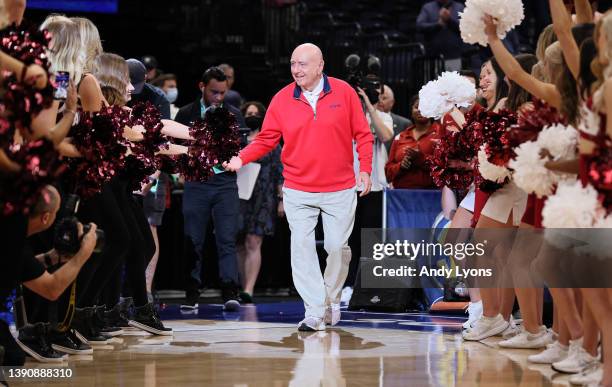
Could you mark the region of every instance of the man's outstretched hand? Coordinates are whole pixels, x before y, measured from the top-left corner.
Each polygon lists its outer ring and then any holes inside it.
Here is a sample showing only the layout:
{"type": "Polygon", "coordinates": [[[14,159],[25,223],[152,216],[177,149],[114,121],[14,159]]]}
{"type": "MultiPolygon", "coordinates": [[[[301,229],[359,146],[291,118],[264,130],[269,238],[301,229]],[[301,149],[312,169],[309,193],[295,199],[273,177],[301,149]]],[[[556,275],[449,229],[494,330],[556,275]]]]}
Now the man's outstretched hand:
{"type": "Polygon", "coordinates": [[[228,162],[225,162],[222,164],[223,168],[227,171],[234,172],[238,171],[242,166],[243,164],[242,160],[239,157],[235,156],[228,162]]]}

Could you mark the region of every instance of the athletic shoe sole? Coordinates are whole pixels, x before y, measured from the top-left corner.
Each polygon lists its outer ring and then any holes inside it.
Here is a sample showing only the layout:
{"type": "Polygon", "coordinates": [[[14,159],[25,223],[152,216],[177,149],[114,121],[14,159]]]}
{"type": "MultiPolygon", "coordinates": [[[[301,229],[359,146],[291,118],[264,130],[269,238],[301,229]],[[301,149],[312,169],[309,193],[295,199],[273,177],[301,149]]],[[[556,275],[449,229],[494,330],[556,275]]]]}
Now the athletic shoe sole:
{"type": "Polygon", "coordinates": [[[45,363],[58,363],[63,362],[63,361],[68,359],[68,355],[64,355],[60,357],[56,358],[47,358],[37,353],[19,340],[18,338],[14,338],[22,350],[35,359],[40,362],[45,363]]]}
{"type": "Polygon", "coordinates": [[[550,361],[538,360],[536,361],[532,360],[529,356],[528,359],[527,359],[529,363],[543,365],[552,365],[552,363],[563,360],[563,358],[567,357],[567,355],[566,355],[559,360],[550,361]]]}
{"type": "Polygon", "coordinates": [[[92,341],[87,340],[85,337],[76,330],[75,329],[75,334],[80,341],[84,344],[92,346],[101,345],[106,345],[108,344],[108,340],[96,341],[92,340],[92,341]]]}
{"type": "Polygon", "coordinates": [[[236,311],[240,309],[240,304],[238,301],[234,300],[230,300],[226,302],[225,301],[223,308],[226,311],[236,311]]]}
{"type": "Polygon", "coordinates": [[[55,344],[50,345],[55,351],[67,354],[74,355],[84,355],[93,354],[93,350],[92,348],[84,350],[82,350],[74,349],[55,344]]]}
{"type": "Polygon", "coordinates": [[[546,348],[546,346],[550,343],[536,342],[540,339],[538,338],[539,339],[535,339],[531,342],[522,343],[506,343],[506,341],[511,341],[509,340],[505,340],[498,343],[498,347],[499,346],[503,348],[514,349],[539,349],[546,348]]]}
{"type": "Polygon", "coordinates": [[[489,330],[489,331],[482,334],[478,336],[470,338],[462,337],[467,341],[480,341],[490,337],[498,335],[506,329],[507,329],[507,322],[506,325],[497,327],[497,328],[489,330]]]}
{"type": "Polygon", "coordinates": [[[325,329],[325,325],[323,324],[318,327],[312,327],[304,323],[303,323],[298,327],[298,331],[305,332],[309,332],[324,331],[325,329]]]}
{"type": "Polygon", "coordinates": [[[118,336],[125,334],[126,333],[122,330],[124,329],[120,329],[116,331],[102,331],[101,333],[107,336],[113,337],[118,336]]]}
{"type": "Polygon", "coordinates": [[[151,333],[155,335],[166,336],[170,336],[174,335],[172,330],[168,331],[163,331],[152,327],[145,324],[140,323],[134,320],[130,320],[129,323],[131,326],[147,332],[151,333]]]}
{"type": "Polygon", "coordinates": [[[574,370],[561,369],[554,366],[554,362],[552,365],[551,363],[551,367],[554,371],[565,374],[578,374],[584,370],[586,368],[590,366],[590,364],[588,364],[584,367],[580,369],[574,371],[574,370]]]}

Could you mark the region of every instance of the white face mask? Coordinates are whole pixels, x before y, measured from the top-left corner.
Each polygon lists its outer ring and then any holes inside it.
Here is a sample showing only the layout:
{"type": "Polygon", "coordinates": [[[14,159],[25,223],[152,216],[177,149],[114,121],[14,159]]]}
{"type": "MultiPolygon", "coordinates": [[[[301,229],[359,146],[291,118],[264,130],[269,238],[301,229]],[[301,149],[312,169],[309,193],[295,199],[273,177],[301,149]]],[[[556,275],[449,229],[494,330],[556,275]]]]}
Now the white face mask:
{"type": "Polygon", "coordinates": [[[166,92],[165,91],[166,97],[171,104],[175,102],[178,96],[178,89],[176,88],[169,88],[166,92]]]}

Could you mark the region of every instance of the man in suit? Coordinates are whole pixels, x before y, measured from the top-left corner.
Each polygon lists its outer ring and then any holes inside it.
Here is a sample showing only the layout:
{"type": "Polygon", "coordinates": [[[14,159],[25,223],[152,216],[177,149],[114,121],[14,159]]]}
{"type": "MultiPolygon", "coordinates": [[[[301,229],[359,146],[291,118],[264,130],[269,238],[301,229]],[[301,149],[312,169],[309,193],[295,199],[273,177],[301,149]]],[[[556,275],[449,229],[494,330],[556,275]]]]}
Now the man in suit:
{"type": "MultiPolygon", "coordinates": [[[[402,116],[396,114],[391,111],[393,109],[395,101],[394,96],[394,92],[388,85],[384,85],[384,89],[382,94],[380,95],[378,104],[377,105],[377,109],[381,111],[386,113],[390,113],[393,121],[393,126],[394,138],[401,132],[412,124],[411,120],[402,116]]],[[[387,148],[387,152],[389,154],[392,141],[385,142],[385,147],[387,148]]]]}
{"type": "MultiPolygon", "coordinates": [[[[197,310],[198,306],[201,265],[206,230],[211,214],[213,219],[219,262],[219,273],[222,285],[222,296],[225,310],[234,311],[239,308],[238,291],[238,277],[236,247],[237,222],[239,214],[239,200],[235,172],[228,172],[219,167],[207,182],[186,181],[183,196],[184,233],[191,241],[195,249],[197,258],[186,285],[186,302],[180,308],[197,310]]],[[[238,109],[223,102],[229,85],[223,71],[217,67],[211,67],[205,71],[198,85],[203,94],[197,100],[181,108],[174,119],[178,122],[190,126],[193,121],[203,118],[210,107],[224,107],[235,116],[240,127],[246,127],[243,116],[238,109]]]]}

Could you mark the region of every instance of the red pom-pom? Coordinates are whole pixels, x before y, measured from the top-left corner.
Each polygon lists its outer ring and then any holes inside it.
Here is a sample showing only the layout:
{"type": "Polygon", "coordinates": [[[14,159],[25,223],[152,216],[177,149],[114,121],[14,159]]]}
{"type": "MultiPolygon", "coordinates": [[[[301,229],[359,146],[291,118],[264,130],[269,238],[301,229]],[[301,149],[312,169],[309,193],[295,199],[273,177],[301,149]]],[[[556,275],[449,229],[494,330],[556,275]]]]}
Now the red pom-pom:
{"type": "MultiPolygon", "coordinates": [[[[517,120],[517,114],[506,109],[499,112],[493,112],[489,111],[481,122],[480,129],[480,137],[482,140],[482,144],[486,144],[486,151],[489,162],[499,166],[506,166],[513,154],[513,150],[508,141],[508,134],[512,126],[516,124],[517,120]]],[[[507,179],[501,183],[492,182],[485,179],[478,173],[475,179],[476,186],[483,192],[491,193],[500,188],[510,180],[507,179]]]]}
{"type": "Polygon", "coordinates": [[[610,212],[612,211],[612,142],[609,137],[605,143],[599,144],[589,159],[588,168],[588,179],[592,186],[598,191],[600,199],[604,207],[610,212]]]}
{"type": "Polygon", "coordinates": [[[533,102],[533,108],[519,114],[517,124],[512,127],[508,133],[507,139],[510,147],[515,148],[525,142],[536,140],[539,133],[543,128],[555,124],[566,124],[566,120],[561,116],[557,109],[543,101],[536,99],[533,102]]]}

